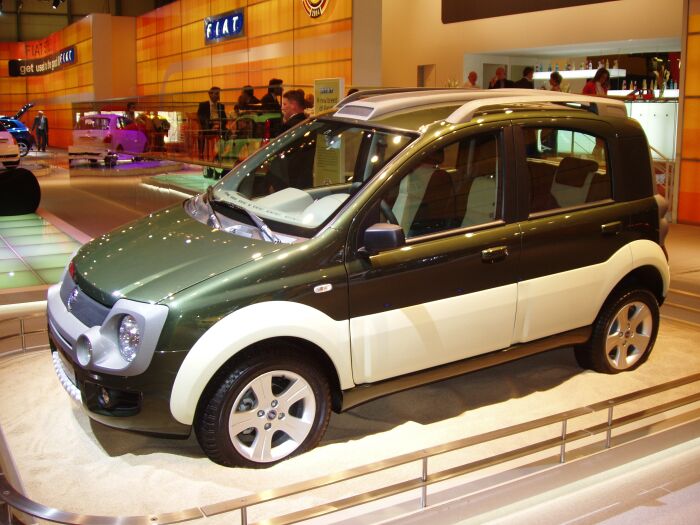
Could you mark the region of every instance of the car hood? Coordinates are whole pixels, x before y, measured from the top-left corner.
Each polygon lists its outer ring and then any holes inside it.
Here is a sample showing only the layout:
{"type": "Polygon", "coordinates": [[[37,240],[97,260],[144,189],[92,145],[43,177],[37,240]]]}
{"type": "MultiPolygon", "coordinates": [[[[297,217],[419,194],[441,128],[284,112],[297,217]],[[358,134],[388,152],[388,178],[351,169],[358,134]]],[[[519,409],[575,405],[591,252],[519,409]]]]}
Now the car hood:
{"type": "Polygon", "coordinates": [[[28,103],[23,106],[20,109],[12,118],[18,120],[31,108],[34,107],[34,103],[28,103]]]}
{"type": "Polygon", "coordinates": [[[74,258],[76,282],[85,292],[101,303],[110,306],[122,297],[144,302],[156,303],[171,295],[211,277],[281,249],[280,245],[239,236],[214,229],[195,220],[185,213],[181,205],[154,213],[149,216],[111,232],[91,241],[82,247],[74,258]]]}

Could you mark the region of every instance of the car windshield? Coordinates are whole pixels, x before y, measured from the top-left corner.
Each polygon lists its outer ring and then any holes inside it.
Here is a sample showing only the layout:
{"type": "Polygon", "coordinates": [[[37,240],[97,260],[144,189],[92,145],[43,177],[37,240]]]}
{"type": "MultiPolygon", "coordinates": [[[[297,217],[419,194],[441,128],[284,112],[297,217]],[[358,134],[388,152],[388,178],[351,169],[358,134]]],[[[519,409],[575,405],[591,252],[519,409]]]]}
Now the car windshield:
{"type": "Polygon", "coordinates": [[[338,209],[388,162],[418,135],[405,131],[367,127],[340,121],[317,119],[298,126],[274,140],[237,166],[216,185],[208,196],[216,211],[231,216],[230,209],[237,209],[240,215],[256,214],[276,231],[307,238],[331,218],[338,209]]]}
{"type": "Polygon", "coordinates": [[[76,126],[76,129],[81,130],[109,130],[109,118],[89,117],[85,117],[81,118],[76,126]]]}

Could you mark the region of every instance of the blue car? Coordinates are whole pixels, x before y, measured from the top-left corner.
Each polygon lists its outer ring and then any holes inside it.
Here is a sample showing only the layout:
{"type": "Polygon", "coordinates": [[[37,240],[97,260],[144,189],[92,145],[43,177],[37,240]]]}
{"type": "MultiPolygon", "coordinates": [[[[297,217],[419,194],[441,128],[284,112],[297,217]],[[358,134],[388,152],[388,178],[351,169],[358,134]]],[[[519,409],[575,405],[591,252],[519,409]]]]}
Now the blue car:
{"type": "Polygon", "coordinates": [[[16,141],[20,151],[20,156],[25,157],[35,144],[35,140],[28,128],[20,119],[33,104],[25,104],[16,114],[11,117],[7,116],[0,116],[0,122],[12,135],[16,141]]]}

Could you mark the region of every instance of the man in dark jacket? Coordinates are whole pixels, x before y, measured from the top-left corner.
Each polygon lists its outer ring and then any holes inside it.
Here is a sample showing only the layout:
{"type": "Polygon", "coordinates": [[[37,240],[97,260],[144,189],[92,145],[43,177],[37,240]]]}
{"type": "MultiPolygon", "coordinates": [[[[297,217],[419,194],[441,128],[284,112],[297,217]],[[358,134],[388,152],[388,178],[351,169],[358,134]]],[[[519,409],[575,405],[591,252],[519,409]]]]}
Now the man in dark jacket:
{"type": "Polygon", "coordinates": [[[200,103],[197,112],[198,119],[200,124],[200,131],[198,137],[199,154],[200,159],[204,158],[205,142],[205,137],[215,136],[220,135],[225,128],[226,122],[226,114],[224,104],[219,102],[220,98],[220,87],[213,86],[208,92],[209,100],[200,103]]]}
{"type": "Polygon", "coordinates": [[[510,88],[514,87],[514,82],[506,78],[506,71],[504,67],[498,67],[496,70],[495,75],[489,83],[488,87],[489,89],[510,88]]]}
{"type": "Polygon", "coordinates": [[[270,111],[280,111],[280,103],[277,97],[282,95],[283,87],[282,89],[283,79],[273,78],[269,80],[268,91],[262,98],[261,101],[263,109],[270,111]]]}
{"type": "Polygon", "coordinates": [[[534,89],[534,83],[533,78],[534,70],[531,66],[524,67],[522,78],[516,82],[515,81],[514,87],[517,88],[530,89],[534,89]]]}
{"type": "Polygon", "coordinates": [[[37,145],[38,151],[45,151],[48,143],[48,138],[49,126],[47,117],[44,115],[43,111],[39,110],[37,115],[34,120],[32,126],[31,131],[36,133],[37,145]]]}

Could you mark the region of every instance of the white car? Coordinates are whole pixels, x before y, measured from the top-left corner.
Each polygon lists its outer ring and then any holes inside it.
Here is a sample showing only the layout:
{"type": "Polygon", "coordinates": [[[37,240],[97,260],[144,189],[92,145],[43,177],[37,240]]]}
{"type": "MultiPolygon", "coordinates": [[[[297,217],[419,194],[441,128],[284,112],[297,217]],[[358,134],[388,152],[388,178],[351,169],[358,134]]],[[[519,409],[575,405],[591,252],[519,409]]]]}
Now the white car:
{"type": "Polygon", "coordinates": [[[20,155],[19,148],[16,141],[10,132],[0,123],[0,164],[5,168],[9,168],[18,167],[20,160],[20,155]]]}
{"type": "Polygon", "coordinates": [[[94,114],[80,118],[73,132],[73,144],[68,148],[69,164],[76,160],[104,161],[105,165],[112,166],[116,164],[119,154],[139,154],[144,152],[148,143],[147,136],[134,121],[126,117],[114,114],[94,114]]]}

